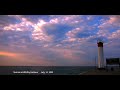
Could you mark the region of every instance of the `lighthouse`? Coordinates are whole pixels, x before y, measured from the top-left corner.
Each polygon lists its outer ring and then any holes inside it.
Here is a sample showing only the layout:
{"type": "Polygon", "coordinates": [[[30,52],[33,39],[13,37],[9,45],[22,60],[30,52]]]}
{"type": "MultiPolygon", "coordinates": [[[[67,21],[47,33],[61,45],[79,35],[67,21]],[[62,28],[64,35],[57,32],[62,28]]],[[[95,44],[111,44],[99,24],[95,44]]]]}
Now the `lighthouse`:
{"type": "Polygon", "coordinates": [[[102,41],[98,41],[97,43],[98,47],[98,69],[100,69],[104,68],[104,59],[103,46],[103,42],[102,41]]]}

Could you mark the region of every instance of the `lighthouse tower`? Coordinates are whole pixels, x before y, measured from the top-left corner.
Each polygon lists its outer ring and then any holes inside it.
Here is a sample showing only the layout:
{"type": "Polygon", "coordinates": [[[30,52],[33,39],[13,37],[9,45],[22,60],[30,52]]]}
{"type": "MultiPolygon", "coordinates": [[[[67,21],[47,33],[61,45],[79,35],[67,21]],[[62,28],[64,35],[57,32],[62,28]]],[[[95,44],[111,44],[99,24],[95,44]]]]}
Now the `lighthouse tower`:
{"type": "Polygon", "coordinates": [[[103,42],[101,41],[99,41],[97,42],[98,46],[98,68],[104,68],[104,59],[103,46],[103,42]]]}

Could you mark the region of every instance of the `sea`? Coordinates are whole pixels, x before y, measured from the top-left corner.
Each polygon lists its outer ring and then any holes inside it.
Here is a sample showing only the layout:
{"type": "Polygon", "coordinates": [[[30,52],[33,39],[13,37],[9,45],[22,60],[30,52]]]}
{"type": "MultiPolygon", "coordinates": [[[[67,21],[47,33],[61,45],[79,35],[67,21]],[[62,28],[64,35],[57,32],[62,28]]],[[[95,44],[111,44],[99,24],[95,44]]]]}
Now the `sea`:
{"type": "Polygon", "coordinates": [[[97,67],[94,66],[0,66],[0,75],[81,75],[81,74],[94,69],[97,67]]]}

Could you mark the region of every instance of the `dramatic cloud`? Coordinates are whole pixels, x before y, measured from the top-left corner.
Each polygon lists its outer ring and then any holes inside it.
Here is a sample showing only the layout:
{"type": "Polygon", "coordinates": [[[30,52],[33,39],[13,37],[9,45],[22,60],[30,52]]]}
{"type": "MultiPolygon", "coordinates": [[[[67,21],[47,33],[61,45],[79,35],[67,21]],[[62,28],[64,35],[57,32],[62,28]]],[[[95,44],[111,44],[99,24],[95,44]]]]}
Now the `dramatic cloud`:
{"type": "Polygon", "coordinates": [[[50,35],[46,35],[48,34],[44,31],[47,31],[42,27],[47,24],[46,23],[44,20],[39,20],[39,21],[36,25],[32,26],[34,27],[34,30],[32,34],[33,39],[41,41],[45,41],[48,42],[52,40],[52,36],[50,35]]]}
{"type": "MultiPolygon", "coordinates": [[[[4,27],[3,29],[5,30],[9,30],[18,31],[29,30],[30,29],[29,26],[31,26],[32,28],[33,24],[33,23],[29,21],[25,18],[21,18],[20,16],[14,16],[19,19],[20,19],[20,23],[14,24],[9,24],[9,25],[4,27]]],[[[12,17],[14,17],[13,15],[12,17]]]]}
{"type": "Polygon", "coordinates": [[[10,65],[14,65],[37,66],[47,66],[52,65],[57,66],[86,65],[94,65],[94,57],[97,57],[97,40],[101,38],[104,42],[104,49],[105,57],[119,57],[120,47],[120,16],[118,15],[1,15],[0,18],[0,64],[1,66],[10,65]]]}

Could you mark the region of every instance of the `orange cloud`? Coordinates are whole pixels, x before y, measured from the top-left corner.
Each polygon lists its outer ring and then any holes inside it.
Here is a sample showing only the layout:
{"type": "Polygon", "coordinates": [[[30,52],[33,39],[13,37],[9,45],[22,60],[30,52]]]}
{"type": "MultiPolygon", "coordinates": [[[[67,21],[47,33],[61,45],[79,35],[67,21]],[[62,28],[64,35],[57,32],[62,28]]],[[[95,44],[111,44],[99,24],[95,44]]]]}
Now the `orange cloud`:
{"type": "Polygon", "coordinates": [[[50,61],[51,60],[46,60],[46,58],[44,57],[33,54],[25,53],[16,53],[5,51],[0,51],[0,56],[4,56],[4,58],[2,58],[0,62],[0,66],[46,66],[44,65],[48,66],[55,65],[55,63],[50,61]]]}
{"type": "Polygon", "coordinates": [[[9,52],[0,52],[0,55],[5,56],[14,57],[19,56],[15,53],[9,52]]]}

